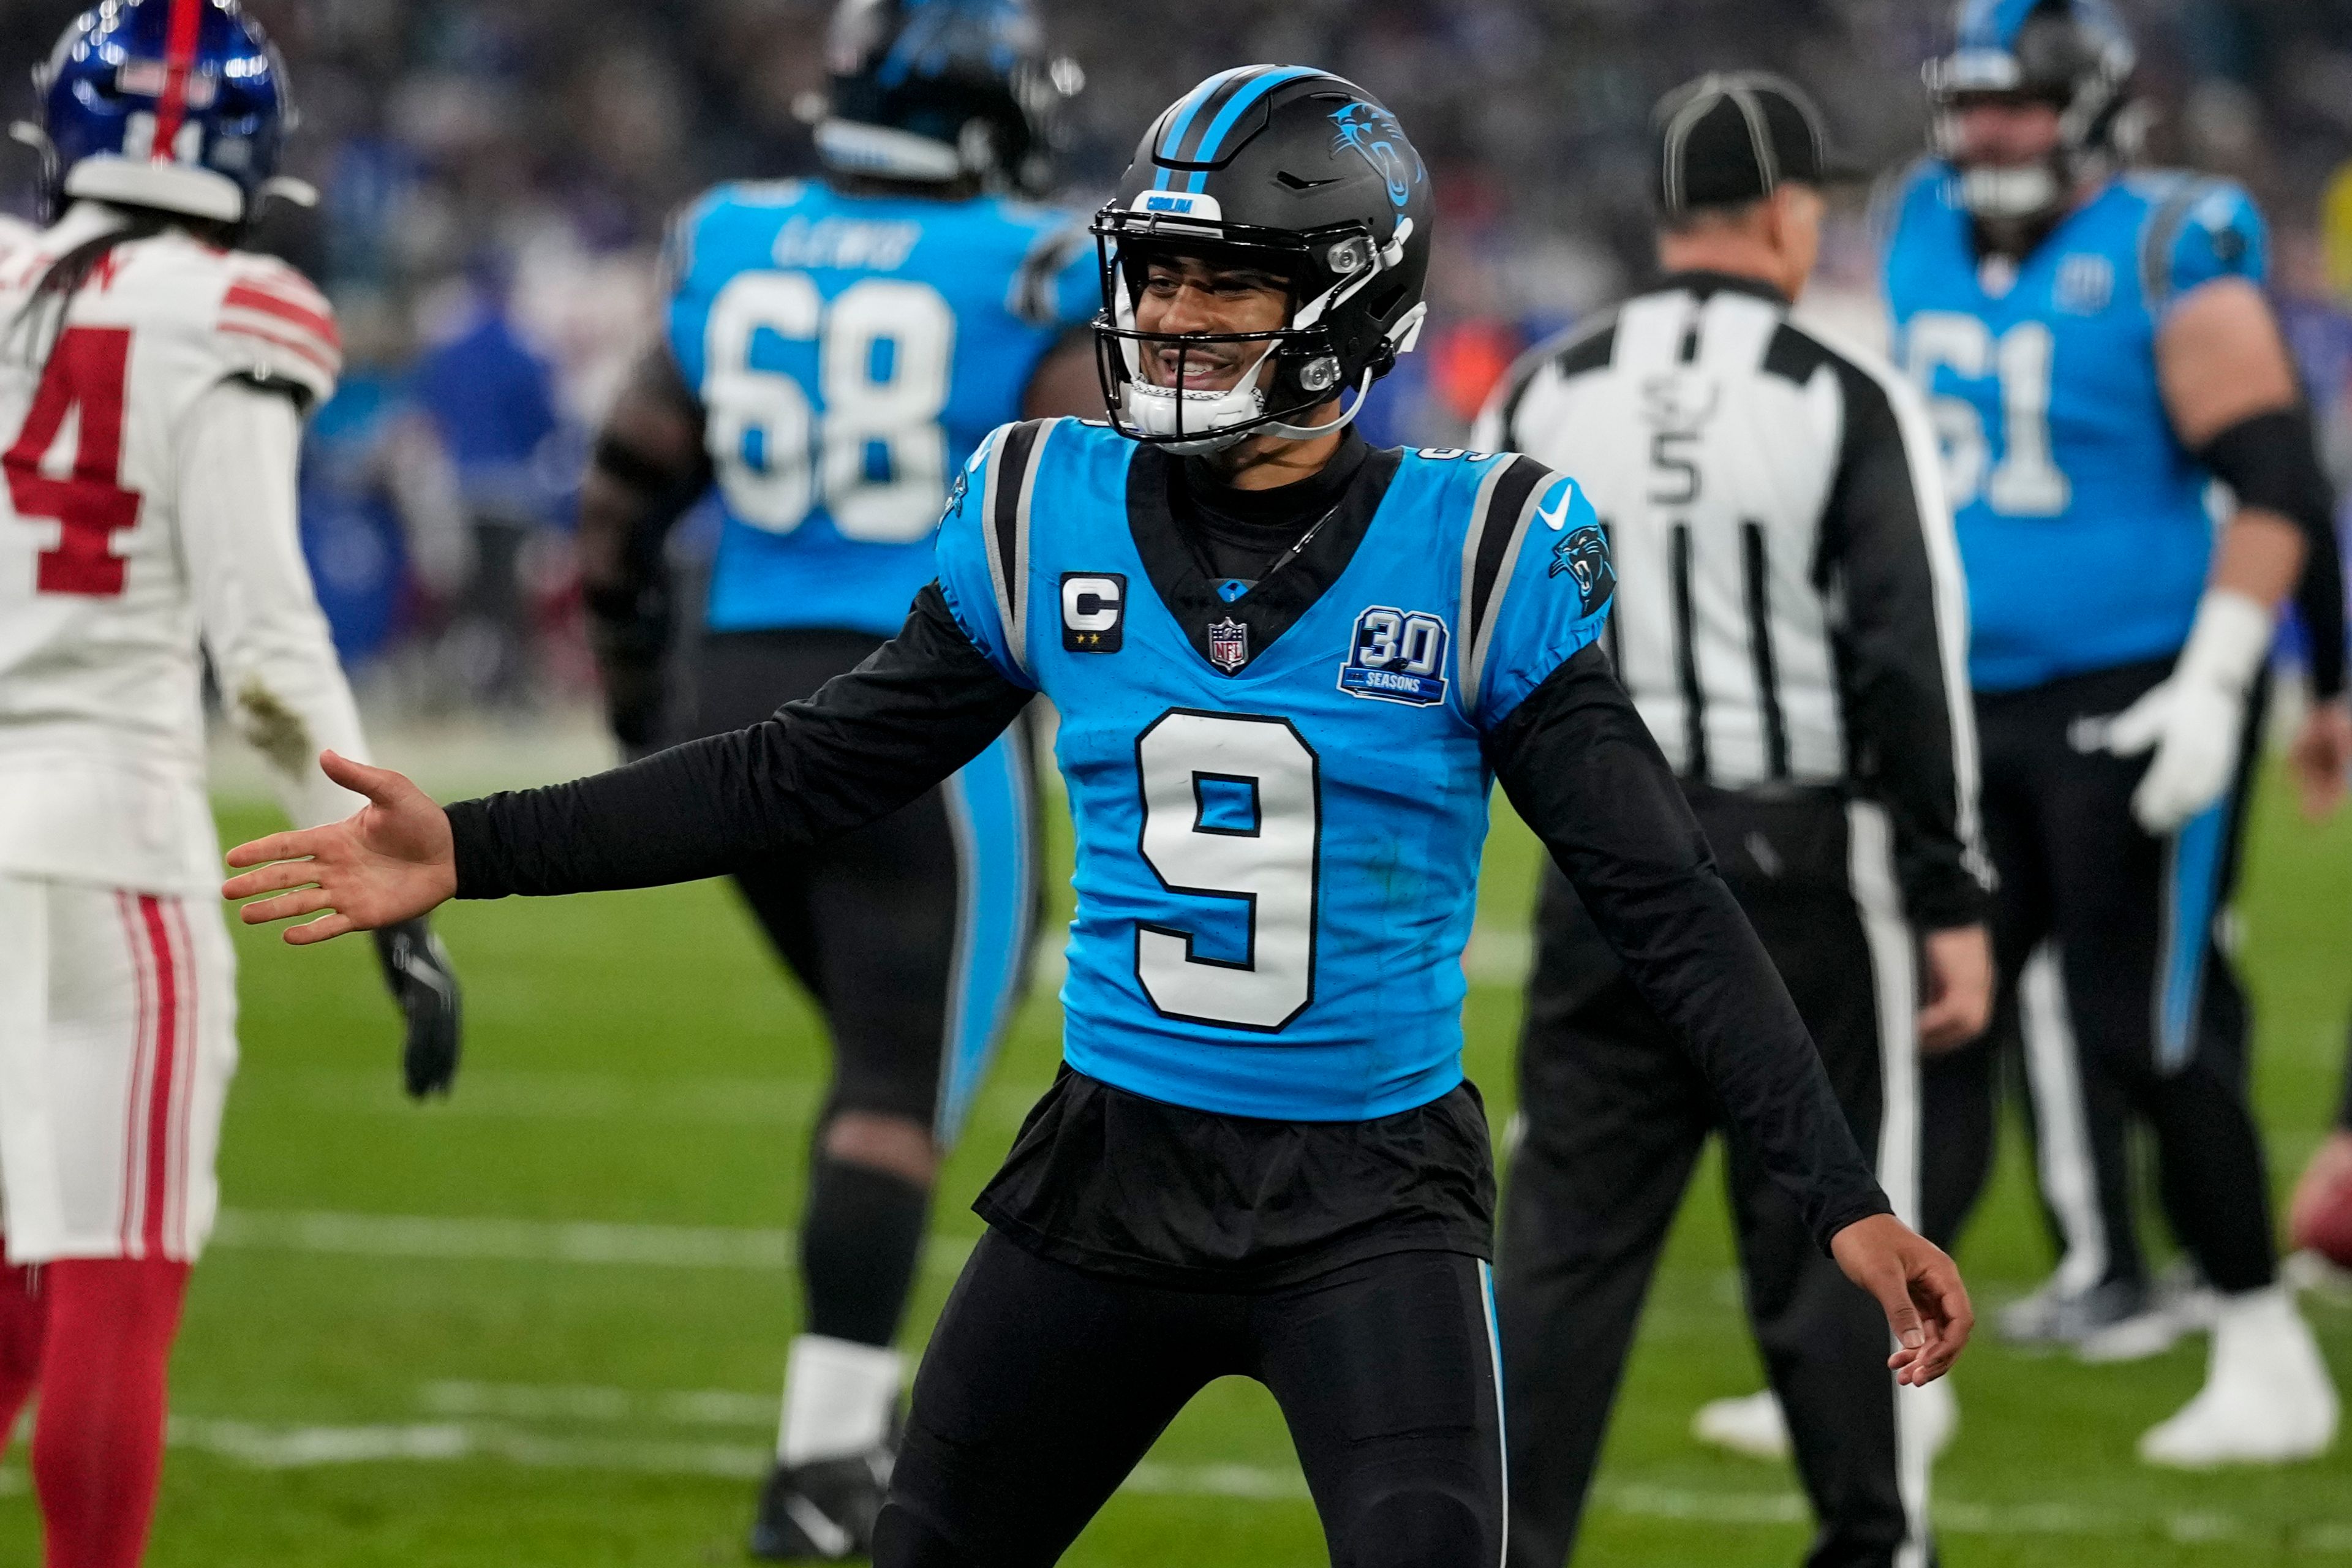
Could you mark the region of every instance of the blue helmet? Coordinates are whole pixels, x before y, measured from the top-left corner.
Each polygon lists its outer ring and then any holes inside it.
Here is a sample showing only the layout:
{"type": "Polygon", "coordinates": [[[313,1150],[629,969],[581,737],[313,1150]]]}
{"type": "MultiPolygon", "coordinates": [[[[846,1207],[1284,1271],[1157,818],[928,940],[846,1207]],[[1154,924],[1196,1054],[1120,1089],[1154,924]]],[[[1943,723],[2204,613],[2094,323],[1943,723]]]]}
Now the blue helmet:
{"type": "Polygon", "coordinates": [[[1937,153],[1957,163],[1957,110],[1971,100],[1995,98],[2044,101],[2058,111],[2060,142],[2048,162],[2026,168],[1959,168],[1962,203],[1981,218],[2032,222],[2064,210],[2078,182],[2101,163],[2129,153],[2137,129],[2126,110],[2136,53],[2128,33],[2107,0],[1960,0],[1953,52],[1928,64],[1924,74],[1937,109],[1935,141],[1937,153]]]}
{"type": "Polygon", "coordinates": [[[827,166],[841,173],[912,183],[977,182],[986,187],[1040,193],[1052,183],[1051,158],[1060,104],[1083,84],[1074,61],[1046,58],[1040,28],[1025,0],[842,0],[835,15],[828,43],[830,90],[826,115],[816,127],[817,150],[827,166]]]}
{"type": "Polygon", "coordinates": [[[53,213],[70,198],[89,198],[230,223],[245,220],[274,172],[283,137],[294,121],[284,65],[267,36],[232,0],[105,0],[70,25],[34,78],[44,117],[35,139],[46,142],[45,201],[53,213]]]}

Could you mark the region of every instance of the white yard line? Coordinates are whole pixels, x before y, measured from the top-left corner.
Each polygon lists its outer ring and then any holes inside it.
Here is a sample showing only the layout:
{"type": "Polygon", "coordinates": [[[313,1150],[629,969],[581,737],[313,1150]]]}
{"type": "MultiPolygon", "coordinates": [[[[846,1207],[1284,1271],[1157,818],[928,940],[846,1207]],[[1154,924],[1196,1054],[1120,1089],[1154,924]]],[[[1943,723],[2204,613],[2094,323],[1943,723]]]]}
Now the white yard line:
{"type": "MultiPolygon", "coordinates": [[[[751,1479],[764,1476],[774,1457],[772,1446],[551,1436],[499,1423],[454,1421],[350,1426],[282,1426],[224,1418],[173,1416],[168,1427],[171,1447],[203,1451],[257,1469],[292,1469],[388,1462],[452,1462],[488,1458],[529,1468],[698,1476],[751,1479]]],[[[1234,1464],[1172,1465],[1147,1461],[1128,1479],[1126,1489],[1155,1495],[1214,1497],[1259,1500],[1307,1500],[1307,1492],[1297,1471],[1234,1464]]]]}
{"type": "MultiPolygon", "coordinates": [[[[173,1416],[169,1443],[263,1470],[399,1462],[445,1463],[489,1458],[529,1468],[753,1479],[766,1473],[773,1451],[766,1445],[614,1438],[545,1434],[507,1421],[450,1420],[346,1426],[278,1425],[217,1417],[173,1416]]],[[[2316,1521],[2298,1527],[2282,1540],[2278,1525],[2207,1510],[2156,1516],[2061,1503],[2004,1506],[1944,1501],[1935,1510],[1935,1526],[1944,1534],[2024,1537],[2133,1536],[2154,1522],[2176,1544],[2222,1545],[2254,1539],[2278,1543],[2287,1555],[2352,1554],[2352,1522],[2316,1521]]],[[[552,1415],[602,1421],[631,1409],[690,1413],[670,1418],[690,1421],[698,1402],[719,1399],[730,1423],[757,1404],[761,1423],[774,1419],[772,1400],[726,1390],[636,1394],[615,1389],[437,1383],[425,1387],[426,1403],[543,1409],[552,1415]]],[[[1810,1515],[1796,1491],[1721,1491],[1637,1482],[1604,1482],[1596,1489],[1595,1508],[1619,1515],[1730,1527],[1803,1523],[1810,1515]]],[[[1146,1461],[1127,1479],[1123,1490],[1146,1495],[1276,1502],[1306,1502],[1308,1493],[1296,1467],[1146,1461]]],[[[22,1490],[22,1473],[0,1470],[0,1492],[22,1490]]]]}
{"type": "MultiPolygon", "coordinates": [[[[420,1259],[512,1261],[683,1268],[784,1270],[794,1266],[797,1236],[791,1230],[649,1225],[230,1209],[222,1211],[211,1245],[227,1249],[420,1259]]],[[[927,1241],[924,1266],[928,1271],[952,1273],[960,1268],[974,1245],[968,1238],[935,1236],[927,1241]]]]}
{"type": "MultiPolygon", "coordinates": [[[[412,1123],[446,1120],[701,1125],[783,1130],[808,1124],[822,1102],[825,1085],[817,1079],[635,1077],[616,1074],[467,1071],[450,1098],[422,1107],[402,1096],[394,1072],[316,1068],[272,1072],[240,1080],[233,1103],[242,1111],[259,1100],[299,1112],[397,1119],[412,1123]]],[[[1000,1082],[986,1090],[975,1112],[975,1125],[1001,1131],[1016,1130],[1049,1087],[1051,1079],[1000,1082]]]]}
{"type": "Polygon", "coordinates": [[[814,1079],[636,1077],[591,1074],[468,1071],[448,1100],[421,1108],[400,1093],[395,1075],[388,1071],[305,1069],[270,1075],[239,1086],[240,1100],[292,1100],[307,1110],[423,1120],[460,1119],[775,1126],[803,1121],[820,1102],[824,1085],[814,1079]]]}
{"type": "Polygon", "coordinates": [[[435,1416],[594,1422],[774,1427],[780,1415],[778,1396],[724,1390],[642,1392],[606,1386],[521,1384],[437,1380],[418,1388],[419,1403],[435,1416]]]}

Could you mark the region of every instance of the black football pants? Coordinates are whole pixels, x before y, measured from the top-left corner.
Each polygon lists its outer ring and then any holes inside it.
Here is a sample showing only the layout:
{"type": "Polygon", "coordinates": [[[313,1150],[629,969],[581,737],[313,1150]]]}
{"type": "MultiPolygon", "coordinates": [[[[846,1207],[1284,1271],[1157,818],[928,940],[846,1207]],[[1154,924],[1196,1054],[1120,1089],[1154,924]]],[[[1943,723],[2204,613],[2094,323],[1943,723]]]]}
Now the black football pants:
{"type": "Polygon", "coordinates": [[[1416,1250],[1371,1258],[1302,1283],[1245,1294],[1176,1289],[1083,1270],[1034,1256],[992,1231],[985,1235],[950,1295],[923,1359],[872,1556],[876,1568],[1039,1568],[1055,1563],[1193,1394],[1214,1378],[1240,1374],[1265,1384],[1280,1405],[1325,1529],[1333,1568],[1482,1568],[1501,1562],[1503,1527],[1501,1436],[1486,1265],[1464,1254],[1416,1250]]]}
{"type": "Polygon", "coordinates": [[[1991,1162],[2000,1083],[2021,1075],[2029,1092],[2042,1200],[2065,1256],[2060,1279],[2074,1288],[2147,1279],[2135,1212],[2130,1133],[2136,1123],[2154,1136],[2161,1206],[2175,1234],[2213,1286],[2230,1293],[2265,1287],[2275,1275],[2264,1153],[2248,1105],[2248,1005],[2220,935],[2234,884],[2262,702],[2250,703],[2239,780],[2221,803],[2163,839],[2142,831],[2129,806],[2148,759],[2115,757],[2104,749],[2104,724],[2169,673],[2161,660],[1977,698],[1987,845],[1999,879],[1992,921],[1999,988],[1994,1026],[1979,1044],[1930,1062],[1922,1082],[1928,1152],[1922,1210],[1926,1235],[1950,1249],[1982,1189],[1991,1162]]]}
{"type": "MultiPolygon", "coordinates": [[[[1503,1201],[1496,1282],[1510,1438],[1511,1563],[1515,1568],[1559,1568],[1572,1551],[1641,1305],[1699,1153],[1722,1120],[1704,1078],[1630,984],[1564,878],[1548,866],[1538,914],[1538,950],[1519,1057],[1522,1138],[1512,1155],[1503,1201]]],[[[1917,1161],[1915,950],[1899,911],[1883,816],[1823,795],[1764,802],[1724,792],[1694,792],[1693,802],[1726,878],[1769,951],[1817,1043],[1857,1141],[1879,1155],[1879,1176],[1900,1214],[1912,1208],[1917,1161]]],[[[1817,1568],[1892,1564],[1924,1543],[1927,1460],[1885,1363],[1893,1345],[1882,1310],[1821,1253],[1791,1201],[1735,1142],[1728,1149],[1729,1190],[1751,1323],[1790,1428],[1799,1470],[1821,1525],[1807,1561],[1817,1568]]]]}

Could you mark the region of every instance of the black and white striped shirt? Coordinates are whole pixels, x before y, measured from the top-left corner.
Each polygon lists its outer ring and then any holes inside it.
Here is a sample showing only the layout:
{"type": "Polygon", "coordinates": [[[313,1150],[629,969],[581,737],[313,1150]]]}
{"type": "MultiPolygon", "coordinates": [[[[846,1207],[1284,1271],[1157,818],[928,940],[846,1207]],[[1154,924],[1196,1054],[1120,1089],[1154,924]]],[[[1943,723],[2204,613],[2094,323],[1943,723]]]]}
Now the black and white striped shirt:
{"type": "Polygon", "coordinates": [[[1888,365],[1790,321],[1786,301],[1760,281],[1688,272],[1536,349],[1516,365],[1478,422],[1474,446],[1525,452],[1575,477],[1593,501],[1609,537],[1619,581],[1607,646],[1622,680],[1675,771],[1689,784],[1735,789],[1834,788],[1884,805],[1892,822],[1897,867],[1913,921],[1930,930],[1979,919],[1984,885],[1976,820],[1977,756],[1966,669],[1967,605],[1934,435],[1918,396],[1888,365]]]}

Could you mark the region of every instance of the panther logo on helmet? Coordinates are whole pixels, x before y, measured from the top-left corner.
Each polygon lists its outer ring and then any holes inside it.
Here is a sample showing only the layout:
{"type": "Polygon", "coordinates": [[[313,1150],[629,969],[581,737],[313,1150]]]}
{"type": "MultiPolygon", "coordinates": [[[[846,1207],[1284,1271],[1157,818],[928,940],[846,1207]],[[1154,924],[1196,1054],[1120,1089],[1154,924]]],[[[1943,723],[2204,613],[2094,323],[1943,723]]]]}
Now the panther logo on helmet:
{"type": "Polygon", "coordinates": [[[1359,100],[1347,104],[1330,116],[1338,129],[1332,150],[1354,149],[1386,180],[1391,203],[1402,209],[1410,198],[1412,186],[1424,177],[1419,157],[1407,142],[1394,115],[1383,107],[1359,100]]]}

